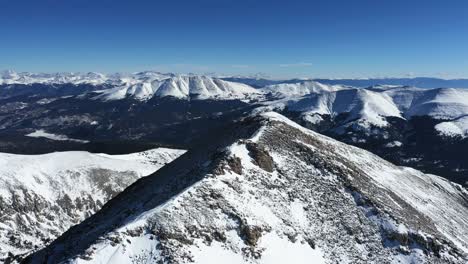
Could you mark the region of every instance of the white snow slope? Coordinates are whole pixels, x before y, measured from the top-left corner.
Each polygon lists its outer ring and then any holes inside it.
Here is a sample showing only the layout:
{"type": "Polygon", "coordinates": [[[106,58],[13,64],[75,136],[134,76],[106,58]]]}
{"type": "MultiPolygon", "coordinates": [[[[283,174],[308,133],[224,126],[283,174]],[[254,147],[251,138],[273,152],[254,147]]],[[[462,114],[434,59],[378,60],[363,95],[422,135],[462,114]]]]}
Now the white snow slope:
{"type": "Polygon", "coordinates": [[[136,183],[112,200],[97,214],[72,229],[46,249],[29,257],[29,263],[264,263],[270,264],[303,263],[466,263],[468,251],[468,224],[467,191],[460,186],[437,176],[424,174],[416,170],[396,166],[366,151],[336,141],[306,129],[278,114],[270,112],[239,123],[217,140],[199,150],[193,150],[156,173],[136,183]],[[219,141],[228,146],[220,149],[219,141]]]}
{"type": "MultiPolygon", "coordinates": [[[[452,121],[468,114],[468,90],[451,88],[422,89],[413,87],[389,86],[378,86],[366,88],[356,88],[339,85],[327,85],[308,80],[291,83],[283,83],[267,86],[257,89],[244,84],[226,81],[208,76],[164,74],[150,71],[128,74],[70,73],[41,74],[37,73],[18,73],[11,71],[7,71],[0,74],[0,84],[26,84],[39,83],[52,84],[62,83],[80,84],[84,83],[96,85],[107,84],[112,87],[97,91],[100,94],[93,98],[108,101],[132,98],[143,102],[155,97],[173,97],[181,99],[215,99],[226,100],[237,99],[256,102],[263,101],[269,109],[282,109],[286,108],[301,112],[304,119],[318,122],[322,119],[316,115],[328,115],[335,117],[344,113],[349,114],[347,121],[358,128],[367,130],[372,126],[385,128],[388,124],[386,117],[394,117],[408,119],[414,116],[427,116],[444,121],[452,121]]],[[[440,133],[448,136],[460,135],[458,129],[456,133],[440,133]]]]}
{"type": "Polygon", "coordinates": [[[266,86],[266,87],[260,89],[266,93],[272,93],[281,96],[287,97],[298,96],[302,96],[313,93],[318,94],[325,92],[330,92],[344,89],[346,87],[338,85],[328,85],[322,84],[318,82],[312,81],[305,81],[297,83],[284,83],[266,86]]]}
{"type": "Polygon", "coordinates": [[[22,254],[34,249],[40,248],[65,231],[71,226],[80,222],[95,212],[108,200],[138,179],[152,173],[181,155],[184,151],[174,149],[158,148],[142,152],[124,155],[117,155],[95,154],[81,151],[59,152],[41,155],[21,155],[0,153],[0,261],[6,257],[9,252],[13,254],[22,254]]]}
{"type": "Polygon", "coordinates": [[[254,95],[259,94],[259,91],[247,85],[222,80],[205,76],[181,76],[180,75],[162,79],[151,79],[135,83],[130,83],[107,90],[102,91],[102,94],[95,98],[107,100],[118,100],[130,97],[140,100],[146,100],[155,97],[160,97],[171,96],[177,98],[186,99],[192,97],[199,99],[208,99],[212,98],[219,99],[247,99],[254,95]]]}
{"type": "Polygon", "coordinates": [[[349,113],[348,120],[361,120],[377,126],[386,126],[387,122],[383,117],[393,116],[402,118],[400,111],[389,96],[385,94],[364,89],[344,89],[342,90],[329,92],[327,91],[316,94],[311,94],[295,99],[290,99],[286,106],[291,110],[301,112],[305,115],[317,114],[335,116],[345,113],[349,113]]]}
{"type": "Polygon", "coordinates": [[[384,93],[391,96],[396,106],[403,112],[405,117],[418,116],[422,116],[426,115],[441,119],[454,119],[467,114],[468,110],[468,90],[466,89],[445,88],[429,89],[424,89],[401,87],[385,91],[384,93]]]}
{"type": "Polygon", "coordinates": [[[468,137],[468,116],[464,116],[459,118],[452,121],[443,122],[436,125],[435,128],[440,134],[445,136],[452,137],[458,136],[462,138],[464,138],[468,137]]]}
{"type": "Polygon", "coordinates": [[[329,86],[303,83],[301,84],[274,85],[261,89],[270,92],[276,91],[280,99],[264,102],[266,109],[287,109],[293,111],[300,112],[305,120],[311,119],[312,123],[319,122],[323,119],[316,116],[328,115],[333,118],[341,114],[348,114],[347,121],[357,124],[362,127],[367,128],[371,125],[378,127],[384,127],[388,125],[386,117],[394,117],[408,119],[417,116],[427,116],[444,121],[455,120],[468,114],[468,90],[449,88],[425,89],[410,87],[390,87],[386,89],[366,88],[358,88],[339,86],[329,86]],[[303,88],[308,86],[310,89],[303,88]]]}

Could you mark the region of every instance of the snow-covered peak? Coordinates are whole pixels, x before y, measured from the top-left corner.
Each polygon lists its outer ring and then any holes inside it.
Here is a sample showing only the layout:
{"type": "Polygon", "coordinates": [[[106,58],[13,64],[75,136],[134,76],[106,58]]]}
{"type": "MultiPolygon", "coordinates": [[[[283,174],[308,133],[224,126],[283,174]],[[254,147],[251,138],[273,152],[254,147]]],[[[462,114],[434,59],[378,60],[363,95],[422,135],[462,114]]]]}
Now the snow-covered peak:
{"type": "Polygon", "coordinates": [[[441,122],[435,126],[436,131],[438,131],[441,135],[449,137],[454,137],[467,138],[468,136],[468,115],[456,119],[452,121],[441,122]]]}
{"type": "Polygon", "coordinates": [[[301,81],[303,82],[291,83],[284,83],[272,85],[267,86],[261,89],[262,90],[268,93],[269,92],[282,96],[287,97],[302,96],[313,93],[317,94],[318,93],[328,92],[341,90],[346,88],[339,85],[326,85],[318,82],[312,81],[301,81]]]}
{"type": "Polygon", "coordinates": [[[337,113],[350,113],[349,120],[360,119],[378,126],[383,126],[387,125],[387,121],[382,117],[401,117],[400,112],[398,108],[389,96],[384,94],[362,89],[354,89],[352,90],[341,91],[336,93],[337,97],[333,105],[334,107],[333,112],[336,116],[337,113]],[[345,102],[348,102],[347,106],[345,102]]]}
{"type": "Polygon", "coordinates": [[[362,125],[371,124],[375,126],[382,127],[387,125],[386,117],[395,117],[409,119],[415,116],[428,116],[436,119],[451,120],[462,117],[468,114],[468,90],[464,89],[448,88],[426,89],[404,86],[394,86],[359,88],[325,85],[314,82],[308,83],[279,84],[270,86],[262,90],[275,92],[279,99],[270,100],[263,103],[270,109],[286,109],[290,111],[300,112],[306,118],[316,115],[328,115],[332,118],[342,114],[347,114],[347,121],[357,120],[362,125]]]}
{"type": "Polygon", "coordinates": [[[169,73],[164,73],[152,71],[143,71],[139,72],[136,72],[131,74],[134,78],[139,80],[156,79],[162,79],[175,76],[175,74],[169,73]]]}
{"type": "Polygon", "coordinates": [[[44,250],[29,257],[30,263],[111,263],[151,262],[188,263],[258,263],[279,264],[287,262],[300,263],[466,263],[468,250],[467,192],[460,186],[433,175],[427,175],[415,170],[395,166],[368,152],[336,141],[306,129],[279,114],[268,112],[259,117],[255,116],[233,124],[226,132],[210,138],[210,144],[194,149],[165,168],[129,187],[99,212],[81,224],[74,227],[44,250]]]}
{"type": "Polygon", "coordinates": [[[468,113],[468,90],[464,89],[444,88],[428,90],[422,93],[416,94],[420,96],[415,97],[411,106],[406,113],[407,116],[412,116],[416,115],[421,116],[426,115],[442,119],[450,119],[457,118],[468,113]]]}
{"type": "Polygon", "coordinates": [[[318,92],[313,92],[300,97],[286,97],[282,100],[270,102],[266,102],[267,105],[284,105],[288,110],[302,113],[303,116],[311,116],[315,114],[324,115],[335,117],[346,113],[348,121],[358,120],[363,125],[370,124],[381,127],[388,125],[384,118],[389,116],[402,118],[399,108],[393,101],[391,97],[386,94],[376,91],[358,88],[351,88],[347,87],[342,89],[329,89],[318,92]]]}
{"type": "Polygon", "coordinates": [[[183,150],[159,148],[142,152],[122,155],[94,154],[82,151],[58,152],[40,155],[21,155],[0,153],[0,262],[4,262],[9,253],[13,255],[23,254],[42,247],[68,229],[71,225],[77,224],[95,212],[106,202],[118,193],[138,179],[152,173],[184,153],[183,150]]]}
{"type": "Polygon", "coordinates": [[[205,99],[215,98],[230,99],[246,99],[261,92],[245,84],[235,83],[206,76],[195,76],[177,75],[167,78],[159,78],[146,80],[133,83],[128,83],[118,87],[103,91],[97,98],[107,100],[117,100],[129,97],[141,100],[146,100],[155,97],[164,97],[169,96],[184,99],[190,98],[205,99]]]}

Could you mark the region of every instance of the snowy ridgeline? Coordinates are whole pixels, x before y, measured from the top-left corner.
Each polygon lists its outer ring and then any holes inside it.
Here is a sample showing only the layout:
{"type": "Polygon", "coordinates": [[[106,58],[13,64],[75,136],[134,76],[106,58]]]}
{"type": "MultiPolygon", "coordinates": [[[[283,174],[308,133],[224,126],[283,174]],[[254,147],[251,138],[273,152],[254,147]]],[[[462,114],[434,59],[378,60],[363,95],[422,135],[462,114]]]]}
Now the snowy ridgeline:
{"type": "Polygon", "coordinates": [[[114,199],[97,214],[71,229],[59,240],[28,258],[29,263],[56,263],[61,260],[70,263],[269,263],[466,263],[468,259],[468,192],[461,187],[437,176],[424,174],[416,170],[396,166],[368,152],[336,141],[308,130],[276,113],[268,112],[237,123],[201,149],[194,149],[156,173],[137,182],[114,199]]]}
{"type": "Polygon", "coordinates": [[[102,91],[100,95],[95,99],[112,100],[118,100],[130,97],[140,100],[147,100],[156,97],[166,97],[168,96],[185,99],[193,96],[199,99],[247,99],[256,98],[261,92],[245,84],[230,82],[215,78],[204,76],[177,76],[164,79],[154,79],[139,81],[135,83],[131,82],[114,88],[102,91]]]}
{"type": "Polygon", "coordinates": [[[444,121],[456,121],[455,126],[459,129],[451,129],[452,134],[463,136],[468,127],[466,122],[457,122],[458,119],[468,114],[468,90],[448,88],[440,89],[426,89],[406,87],[400,87],[358,88],[338,86],[326,86],[318,83],[300,86],[289,84],[281,84],[270,87],[269,91],[275,91],[282,99],[266,102],[265,104],[268,109],[284,109],[300,113],[307,120],[312,123],[319,123],[323,116],[335,117],[341,114],[347,114],[347,120],[362,124],[384,127],[388,125],[386,117],[392,117],[402,119],[408,119],[425,116],[444,121]]]}
{"type": "MultiPolygon", "coordinates": [[[[357,119],[369,124],[382,127],[388,125],[385,117],[394,117],[405,119],[415,116],[427,116],[443,120],[454,120],[468,114],[468,90],[448,88],[432,89],[425,89],[396,86],[382,86],[366,88],[357,88],[340,85],[326,85],[312,81],[305,81],[297,83],[285,83],[272,85],[257,89],[241,84],[203,76],[179,76],[166,79],[125,85],[102,91],[96,98],[107,100],[118,100],[130,97],[136,99],[145,101],[153,97],[161,97],[170,96],[183,99],[192,96],[198,99],[238,99],[259,101],[271,109],[286,108],[290,110],[301,112],[305,117],[313,114],[335,116],[345,113],[349,115],[348,119],[353,120],[357,119]]],[[[458,122],[457,127],[461,126],[462,132],[468,130],[465,122],[458,122]]],[[[460,130],[452,130],[446,136],[454,133],[465,136],[460,130]]]]}
{"type": "Polygon", "coordinates": [[[42,247],[64,232],[71,226],[80,222],[98,210],[106,202],[118,193],[138,179],[152,173],[181,155],[185,151],[172,149],[158,148],[138,153],[121,155],[94,154],[82,151],[58,152],[41,155],[20,155],[0,153],[0,262],[9,254],[23,254],[42,247]]]}
{"type": "MultiPolygon", "coordinates": [[[[447,122],[436,128],[441,135],[466,137],[468,129],[468,123],[461,118],[468,114],[468,90],[461,88],[438,88],[426,89],[394,85],[380,85],[369,87],[355,87],[337,84],[333,85],[325,84],[310,80],[295,80],[277,81],[273,84],[255,88],[247,84],[241,83],[242,79],[230,78],[239,82],[227,81],[220,78],[200,75],[188,75],[164,74],[150,71],[130,74],[114,74],[108,75],[97,73],[90,73],[84,74],[72,73],[41,74],[6,72],[0,75],[0,84],[8,85],[0,89],[0,93],[14,89],[22,89],[13,84],[40,84],[49,85],[54,88],[54,84],[71,84],[75,85],[88,84],[98,88],[87,91],[93,93],[91,97],[84,96],[86,90],[82,91],[83,94],[71,94],[80,98],[91,98],[95,100],[113,101],[131,98],[143,103],[153,98],[170,97],[186,100],[194,99],[227,100],[239,99],[245,102],[260,102],[272,109],[285,109],[300,112],[305,119],[319,121],[319,117],[324,115],[335,117],[344,113],[348,114],[347,120],[355,120],[358,125],[365,127],[371,125],[381,127],[389,125],[385,117],[394,117],[402,119],[409,119],[415,116],[427,116],[447,122]]],[[[42,105],[57,98],[41,98],[37,103],[42,105]]]]}

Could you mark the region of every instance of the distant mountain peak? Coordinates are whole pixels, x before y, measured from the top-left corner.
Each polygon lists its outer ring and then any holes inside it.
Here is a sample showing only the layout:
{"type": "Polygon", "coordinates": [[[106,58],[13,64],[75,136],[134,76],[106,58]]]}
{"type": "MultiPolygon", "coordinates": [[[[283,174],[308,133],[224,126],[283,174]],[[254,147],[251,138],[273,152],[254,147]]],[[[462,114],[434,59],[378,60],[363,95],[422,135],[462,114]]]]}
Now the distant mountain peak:
{"type": "Polygon", "coordinates": [[[140,82],[131,83],[127,83],[121,86],[102,91],[102,94],[96,97],[97,99],[112,100],[117,100],[129,97],[141,100],[146,100],[155,97],[162,97],[169,96],[183,99],[193,97],[200,99],[218,98],[229,99],[242,99],[247,98],[252,94],[259,94],[259,91],[245,84],[235,83],[207,76],[199,75],[177,75],[169,77],[161,76],[140,82]]]}

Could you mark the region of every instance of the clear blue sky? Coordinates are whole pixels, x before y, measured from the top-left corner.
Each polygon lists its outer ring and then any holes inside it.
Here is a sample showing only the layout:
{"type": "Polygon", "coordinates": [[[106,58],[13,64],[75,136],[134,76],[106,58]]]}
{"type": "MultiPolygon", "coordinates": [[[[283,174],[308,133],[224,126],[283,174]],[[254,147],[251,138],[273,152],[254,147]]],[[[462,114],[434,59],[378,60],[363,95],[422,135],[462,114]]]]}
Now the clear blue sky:
{"type": "Polygon", "coordinates": [[[274,77],[359,77],[416,75],[423,76],[468,77],[468,0],[425,0],[391,1],[361,0],[325,1],[195,0],[189,1],[167,0],[163,1],[33,0],[0,0],[0,69],[49,72],[62,71],[99,71],[103,72],[152,70],[181,72],[241,74],[265,73],[274,77]]]}

